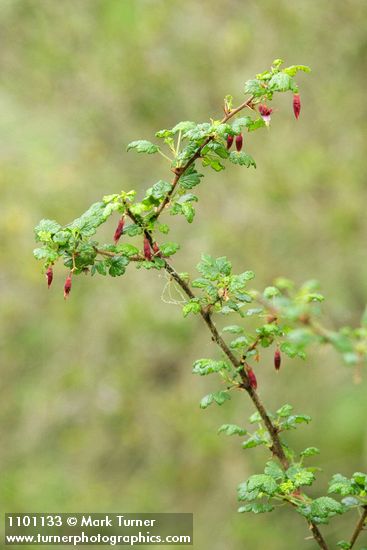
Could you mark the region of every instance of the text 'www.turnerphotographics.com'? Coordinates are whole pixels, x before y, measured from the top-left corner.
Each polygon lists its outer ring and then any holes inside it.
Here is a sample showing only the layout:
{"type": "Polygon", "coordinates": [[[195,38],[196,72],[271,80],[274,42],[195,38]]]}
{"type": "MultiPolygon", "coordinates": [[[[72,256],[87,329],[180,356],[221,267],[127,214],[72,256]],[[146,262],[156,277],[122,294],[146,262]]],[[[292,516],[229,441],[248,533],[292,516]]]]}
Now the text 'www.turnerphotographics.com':
{"type": "Polygon", "coordinates": [[[189,513],[92,513],[7,513],[5,517],[5,545],[12,545],[107,545],[111,546],[124,545],[128,546],[151,545],[193,545],[193,514],[189,513]]]}

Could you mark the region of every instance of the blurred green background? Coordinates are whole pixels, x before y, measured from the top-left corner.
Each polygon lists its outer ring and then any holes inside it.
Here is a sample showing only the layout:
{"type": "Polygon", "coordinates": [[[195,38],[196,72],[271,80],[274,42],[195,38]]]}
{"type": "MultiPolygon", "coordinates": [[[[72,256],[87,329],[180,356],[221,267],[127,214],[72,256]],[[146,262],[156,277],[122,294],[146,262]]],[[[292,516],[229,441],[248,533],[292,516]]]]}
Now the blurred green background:
{"type": "MultiPolygon", "coordinates": [[[[242,451],[240,440],[215,434],[222,422],[245,423],[253,409],[241,394],[224,406],[199,410],[199,398],[218,386],[215,380],[199,379],[190,374],[193,359],[217,354],[199,318],[183,319],[179,307],[162,303],[161,294],[166,280],[158,273],[130,270],[125,278],[76,278],[70,299],[65,303],[61,294],[65,273],[59,265],[52,289],[48,292],[40,264],[32,259],[33,227],[42,216],[67,223],[106,193],[134,188],[140,191],[168,174],[164,159],[124,152],[129,140],[152,137],[155,131],[183,120],[203,121],[220,115],[223,95],[231,92],[239,103],[244,81],[268,67],[274,58],[281,57],[289,64],[302,63],[313,66],[311,75],[299,75],[303,103],[300,121],[294,121],[290,95],[277,98],[271,131],[262,130],[248,137],[248,150],[257,160],[257,171],[233,167],[218,175],[208,169],[199,193],[200,199],[194,227],[177,218],[171,238],[183,244],[174,262],[179,270],[193,269],[202,252],[230,256],[237,270],[254,269],[260,289],[281,274],[300,282],[317,277],[327,298],[325,318],[331,327],[358,323],[367,299],[366,231],[367,227],[365,58],[367,53],[366,2],[355,0],[331,3],[325,0],[261,2],[176,0],[1,0],[0,9],[1,47],[0,51],[1,203],[1,397],[0,499],[2,511],[194,512],[196,549],[213,550],[300,550],[315,547],[309,540],[304,520],[288,508],[264,517],[237,514],[236,486],[250,474],[262,471],[266,456],[263,450],[242,451]]],[[[298,450],[313,444],[323,451],[313,462],[323,468],[314,495],[323,495],[330,475],[366,469],[367,447],[366,410],[366,379],[353,385],[353,372],[327,347],[303,362],[287,360],[277,377],[268,359],[257,370],[261,395],[270,408],[290,401],[300,413],[312,414],[314,421],[288,437],[298,450]]],[[[324,528],[332,543],[349,535],[354,520],[351,515],[324,528]]],[[[105,233],[112,236],[117,219],[112,219],[105,233]]]]}

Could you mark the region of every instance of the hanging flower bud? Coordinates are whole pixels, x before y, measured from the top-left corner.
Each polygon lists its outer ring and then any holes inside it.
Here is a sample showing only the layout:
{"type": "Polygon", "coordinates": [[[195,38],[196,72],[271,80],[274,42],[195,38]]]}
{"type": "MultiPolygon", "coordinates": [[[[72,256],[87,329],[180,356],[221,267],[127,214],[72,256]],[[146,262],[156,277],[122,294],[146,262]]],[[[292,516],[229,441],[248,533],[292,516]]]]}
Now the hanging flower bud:
{"type": "Polygon", "coordinates": [[[254,372],[250,367],[247,372],[248,379],[251,387],[256,390],[257,388],[257,380],[254,372]]]}
{"type": "Polygon", "coordinates": [[[46,276],[48,288],[50,288],[51,285],[53,280],[53,270],[52,266],[49,266],[46,272],[46,276]]]}
{"type": "Polygon", "coordinates": [[[294,94],[293,97],[293,109],[296,120],[297,119],[299,118],[301,108],[301,104],[300,95],[298,94],[294,94]]]}
{"type": "Polygon", "coordinates": [[[154,242],[153,245],[153,251],[155,255],[158,255],[160,251],[160,250],[156,242],[154,242]]]}
{"type": "Polygon", "coordinates": [[[64,299],[66,299],[70,293],[72,284],[71,274],[71,272],[67,278],[66,278],[64,286],[64,299]]]}
{"type": "Polygon", "coordinates": [[[144,240],[144,255],[146,260],[151,261],[152,257],[152,255],[149,241],[147,237],[145,235],[144,240]]]}
{"type": "Polygon", "coordinates": [[[234,139],[234,137],[233,136],[229,134],[227,137],[227,149],[228,151],[231,147],[233,143],[234,139]]]}
{"type": "Polygon", "coordinates": [[[271,115],[273,111],[273,109],[264,104],[260,104],[259,107],[259,112],[266,125],[269,126],[271,118],[271,115]]]}
{"type": "Polygon", "coordinates": [[[114,234],[114,241],[116,245],[118,242],[123,232],[125,221],[125,220],[124,216],[120,219],[114,234]]]}
{"type": "Polygon", "coordinates": [[[241,151],[243,143],[243,138],[242,134],[238,134],[235,141],[236,149],[238,152],[241,151]]]}
{"type": "Polygon", "coordinates": [[[280,369],[281,363],[281,353],[278,347],[275,351],[274,356],[274,366],[277,371],[280,369]]]}

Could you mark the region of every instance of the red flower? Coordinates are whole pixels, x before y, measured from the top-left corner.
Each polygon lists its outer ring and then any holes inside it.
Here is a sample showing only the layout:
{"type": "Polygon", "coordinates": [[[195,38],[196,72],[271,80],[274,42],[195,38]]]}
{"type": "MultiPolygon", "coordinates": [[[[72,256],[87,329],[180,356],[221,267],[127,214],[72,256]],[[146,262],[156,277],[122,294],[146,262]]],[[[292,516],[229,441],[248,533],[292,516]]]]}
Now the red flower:
{"type": "Polygon", "coordinates": [[[247,374],[249,382],[251,387],[256,390],[257,388],[257,380],[254,372],[250,367],[247,371],[247,374]]]}
{"type": "Polygon", "coordinates": [[[279,349],[278,348],[275,350],[274,357],[274,366],[277,371],[280,369],[281,363],[281,353],[279,349]]]}
{"type": "Polygon", "coordinates": [[[64,299],[66,299],[70,293],[72,284],[71,274],[71,272],[67,278],[66,278],[64,286],[64,299]]]}
{"type": "Polygon", "coordinates": [[[293,97],[293,109],[296,120],[297,119],[299,118],[301,108],[301,104],[300,95],[298,94],[294,94],[293,97]]]}
{"type": "Polygon", "coordinates": [[[153,251],[155,255],[158,255],[160,251],[160,250],[156,242],[154,242],[153,245],[153,251]]]}
{"type": "Polygon", "coordinates": [[[228,151],[231,147],[233,143],[234,139],[234,137],[233,136],[229,134],[227,137],[227,149],[228,151]]]}
{"type": "Polygon", "coordinates": [[[243,143],[243,138],[242,134],[238,134],[236,137],[235,146],[236,144],[236,149],[238,152],[241,151],[243,143]]]}
{"type": "Polygon", "coordinates": [[[144,255],[146,260],[151,261],[152,257],[152,254],[149,241],[147,237],[145,235],[144,240],[144,255]]]}
{"type": "Polygon", "coordinates": [[[114,241],[116,245],[118,242],[123,232],[125,221],[125,220],[124,216],[120,219],[114,234],[114,241]]]}
{"type": "Polygon", "coordinates": [[[53,270],[52,266],[49,266],[46,272],[46,276],[48,288],[50,288],[51,285],[53,280],[53,270]]]}
{"type": "Polygon", "coordinates": [[[271,119],[271,115],[273,111],[273,109],[264,104],[260,104],[259,107],[259,112],[264,121],[266,125],[269,125],[271,119]]]}

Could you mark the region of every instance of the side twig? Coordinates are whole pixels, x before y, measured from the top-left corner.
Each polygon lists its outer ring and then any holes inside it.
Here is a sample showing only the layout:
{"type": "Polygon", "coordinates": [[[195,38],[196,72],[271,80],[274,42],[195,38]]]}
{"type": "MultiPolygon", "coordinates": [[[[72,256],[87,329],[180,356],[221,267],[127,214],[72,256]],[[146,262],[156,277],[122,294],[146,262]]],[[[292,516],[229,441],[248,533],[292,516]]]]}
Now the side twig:
{"type": "Polygon", "coordinates": [[[365,506],[364,505],[362,514],[356,526],[351,538],[350,543],[350,549],[352,549],[360,534],[364,528],[367,518],[367,506],[365,506]]]}

